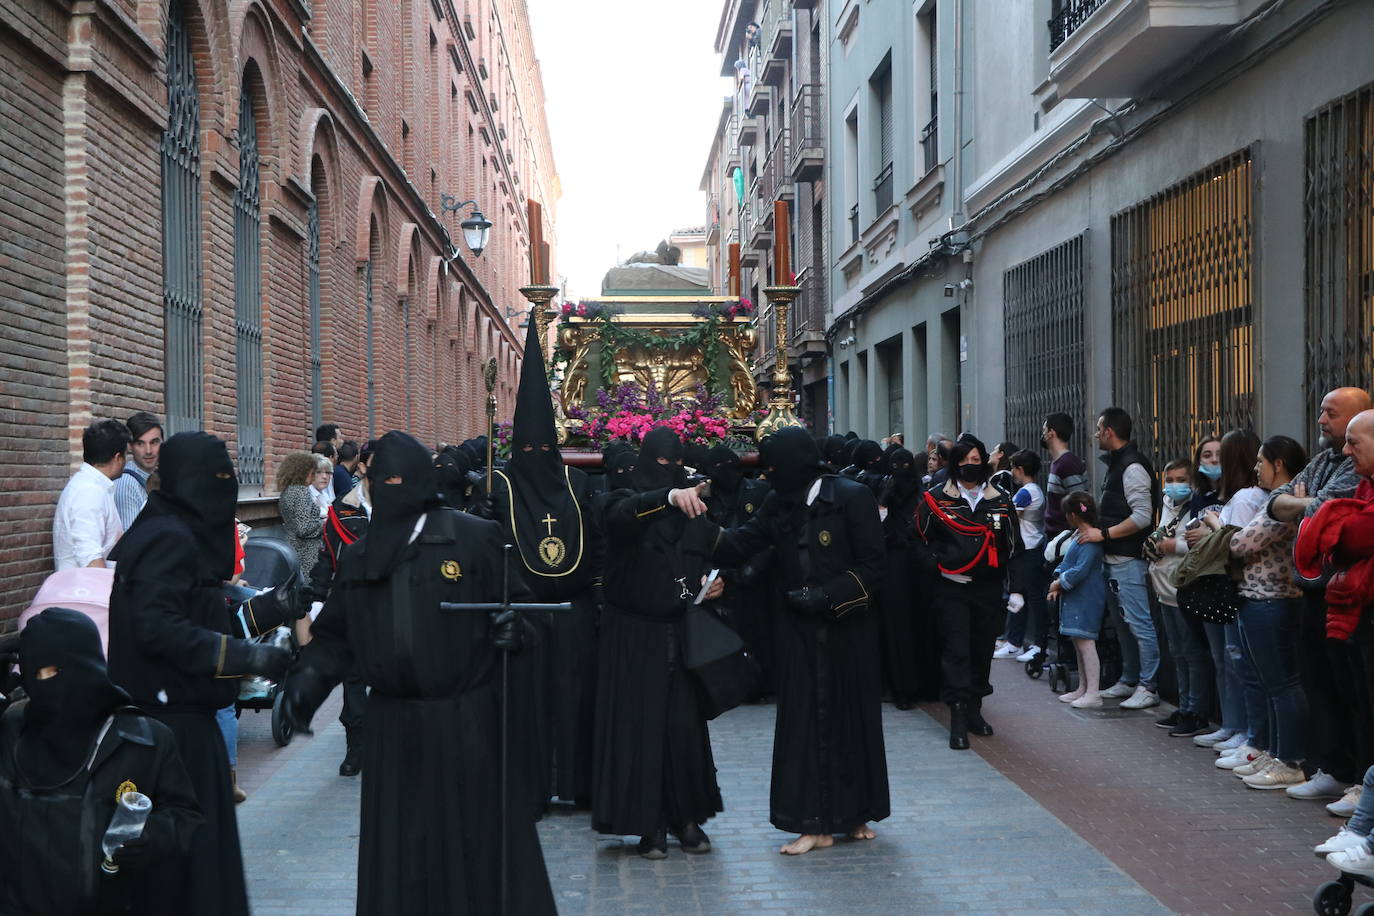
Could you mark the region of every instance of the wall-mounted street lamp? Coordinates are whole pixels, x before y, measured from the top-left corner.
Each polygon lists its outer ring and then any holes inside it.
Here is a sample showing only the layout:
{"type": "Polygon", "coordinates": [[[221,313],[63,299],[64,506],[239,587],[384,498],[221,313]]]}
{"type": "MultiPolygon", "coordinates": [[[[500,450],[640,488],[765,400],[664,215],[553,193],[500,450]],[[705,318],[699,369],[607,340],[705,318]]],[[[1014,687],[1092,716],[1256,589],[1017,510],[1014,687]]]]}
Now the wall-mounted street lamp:
{"type": "Polygon", "coordinates": [[[453,195],[441,194],[441,214],[450,212],[459,213],[465,207],[472,206],[471,215],[459,223],[466,246],[475,257],[480,255],[487,245],[492,224],[482,213],[475,199],[459,202],[453,195]]]}

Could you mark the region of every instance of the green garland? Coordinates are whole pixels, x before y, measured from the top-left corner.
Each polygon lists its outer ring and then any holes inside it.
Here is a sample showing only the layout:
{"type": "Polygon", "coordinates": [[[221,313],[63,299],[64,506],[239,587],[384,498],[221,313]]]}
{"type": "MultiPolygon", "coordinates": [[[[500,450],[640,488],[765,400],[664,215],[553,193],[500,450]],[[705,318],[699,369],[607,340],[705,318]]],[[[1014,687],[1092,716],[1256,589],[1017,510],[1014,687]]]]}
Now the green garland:
{"type": "Polygon", "coordinates": [[[718,363],[720,354],[720,341],[716,332],[720,319],[712,317],[696,327],[668,334],[654,334],[631,329],[615,323],[610,315],[600,318],[600,373],[603,386],[608,389],[614,388],[617,383],[613,352],[620,347],[637,346],[647,351],[664,350],[674,352],[693,347],[701,347],[707,370],[707,393],[714,396],[721,392],[718,363]]]}

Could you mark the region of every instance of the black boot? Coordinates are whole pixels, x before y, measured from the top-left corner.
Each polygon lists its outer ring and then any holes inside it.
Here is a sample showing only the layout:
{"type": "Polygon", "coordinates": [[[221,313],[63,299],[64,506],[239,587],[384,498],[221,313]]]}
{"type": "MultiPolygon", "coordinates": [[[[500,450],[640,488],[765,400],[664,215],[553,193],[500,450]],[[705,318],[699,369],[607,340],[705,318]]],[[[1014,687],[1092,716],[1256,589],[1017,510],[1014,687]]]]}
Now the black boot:
{"type": "Polygon", "coordinates": [[[641,857],[652,860],[662,859],[667,857],[666,831],[660,828],[653,836],[643,836],[637,846],[637,852],[641,857]]]}
{"type": "Polygon", "coordinates": [[[950,703],[950,729],[949,748],[956,750],[962,750],[969,749],[967,710],[966,705],[962,702],[950,703]]]}
{"type": "Polygon", "coordinates": [[[361,728],[348,728],[346,732],[347,747],[345,756],[339,767],[339,775],[347,777],[357,776],[361,772],[362,764],[361,728]]]}
{"type": "Polygon", "coordinates": [[[984,737],[990,737],[994,735],[994,730],[981,715],[981,700],[974,700],[969,706],[967,713],[968,729],[972,734],[984,737]]]}
{"type": "Polygon", "coordinates": [[[711,846],[709,838],[698,824],[688,824],[683,827],[672,831],[673,835],[677,838],[684,852],[697,854],[711,852],[711,846]]]}

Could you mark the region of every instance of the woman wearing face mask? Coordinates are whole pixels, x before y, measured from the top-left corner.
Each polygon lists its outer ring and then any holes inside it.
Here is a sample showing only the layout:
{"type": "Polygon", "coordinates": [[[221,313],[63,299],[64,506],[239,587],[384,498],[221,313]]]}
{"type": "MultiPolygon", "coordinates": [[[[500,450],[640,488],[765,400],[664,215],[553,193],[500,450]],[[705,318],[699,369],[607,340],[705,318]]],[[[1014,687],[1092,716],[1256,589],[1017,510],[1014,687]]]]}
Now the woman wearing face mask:
{"type": "Polygon", "coordinates": [[[965,432],[950,451],[950,464],[954,472],[944,486],[927,491],[917,514],[917,530],[935,560],[939,574],[935,603],[940,609],[942,640],[942,697],[950,707],[950,748],[960,750],[969,748],[968,732],[989,737],[994,731],[981,714],[982,700],[993,691],[988,679],[995,642],[1007,611],[1020,612],[1025,605],[1021,590],[1021,564],[1015,561],[1023,546],[1016,512],[1009,497],[988,483],[991,470],[982,441],[965,432]]]}
{"type": "Polygon", "coordinates": [[[1206,636],[1201,623],[1181,611],[1171,577],[1187,552],[1186,526],[1194,519],[1190,509],[1194,494],[1194,468],[1187,459],[1179,458],[1168,462],[1163,471],[1163,502],[1160,524],[1147,540],[1143,550],[1149,562],[1149,576],[1161,609],[1169,650],[1175,666],[1179,702],[1176,712],[1155,722],[1156,726],[1167,729],[1172,737],[1190,737],[1209,731],[1208,713],[1211,707],[1214,674],[1206,636]]]}
{"type": "Polygon", "coordinates": [[[1221,477],[1221,437],[1207,435],[1199,442],[1193,454],[1192,497],[1188,505],[1188,509],[1193,518],[1200,518],[1203,512],[1209,507],[1219,503],[1216,493],[1221,477]]]}

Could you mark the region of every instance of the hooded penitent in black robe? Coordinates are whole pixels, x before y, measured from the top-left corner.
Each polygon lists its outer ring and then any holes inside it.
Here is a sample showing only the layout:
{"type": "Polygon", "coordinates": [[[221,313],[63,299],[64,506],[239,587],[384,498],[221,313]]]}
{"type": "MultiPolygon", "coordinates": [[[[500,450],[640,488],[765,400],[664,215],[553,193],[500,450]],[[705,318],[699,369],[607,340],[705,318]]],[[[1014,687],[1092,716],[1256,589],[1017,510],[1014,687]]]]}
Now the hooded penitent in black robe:
{"type": "MultiPolygon", "coordinates": [[[[759,665],[761,674],[758,697],[771,696],[773,692],[773,629],[774,605],[780,602],[780,593],[775,595],[776,580],[772,575],[773,559],[772,550],[765,550],[740,567],[721,569],[721,575],[725,582],[725,593],[719,604],[759,665]]],[[[769,492],[768,483],[744,477],[741,459],[727,445],[716,445],[705,453],[701,470],[712,482],[707,500],[707,518],[722,528],[732,528],[744,524],[760,510],[769,492]]]]}
{"type": "Polygon", "coordinates": [[[892,699],[899,708],[909,708],[918,698],[934,698],[938,694],[939,672],[939,638],[933,627],[924,626],[931,620],[928,612],[929,596],[932,586],[918,560],[914,519],[922,493],[921,472],[912,453],[900,447],[889,455],[890,475],[880,497],[880,505],[887,510],[882,524],[885,544],[885,571],[881,604],[882,637],[885,681],[892,699]]]}
{"type": "Polygon", "coordinates": [[[116,566],[109,613],[109,674],[145,711],[171,728],[206,822],[194,833],[191,853],[177,866],[166,869],[158,899],[171,913],[243,914],[248,908],[227,752],[215,712],[234,703],[250,650],[267,650],[229,636],[235,625],[220,588],[233,574],[236,532],[234,521],[239,486],[224,442],[202,431],[176,434],[164,442],[159,458],[160,486],[110,554],[116,566]]]}
{"type": "MultiPolygon", "coordinates": [[[[485,613],[440,611],[439,602],[494,602],[502,598],[504,539],[498,524],[436,505],[436,475],[423,444],[395,430],[380,439],[368,471],[374,511],[365,536],[344,548],[338,577],[285,688],[288,713],[296,723],[307,722],[334,682],[355,664],[370,689],[365,719],[357,905],[359,916],[447,916],[500,913],[500,652],[491,642],[492,625],[485,613]],[[424,520],[417,538],[410,540],[422,515],[424,520]]],[[[508,818],[510,914],[550,914],[556,912],[532,816],[512,793],[508,818]]],[[[511,565],[513,598],[528,601],[517,563],[511,565]]]]}
{"type": "Polygon", "coordinates": [[[146,892],[159,884],[168,868],[178,866],[202,821],[191,785],[169,729],[129,705],[129,696],[109,680],[96,625],[82,613],[64,608],[48,608],[29,620],[20,639],[26,700],[7,710],[0,720],[0,883],[0,913],[69,916],[159,912],[159,894],[146,892]],[[112,876],[101,871],[101,841],[124,791],[141,792],[153,802],[142,836],[113,857],[120,871],[112,876]],[[39,670],[55,666],[57,675],[39,679],[39,670]]]}
{"type": "Polygon", "coordinates": [[[563,464],[557,441],[552,401],[535,323],[530,324],[513,422],[511,455],[504,469],[494,473],[492,494],[494,517],[519,555],[522,576],[538,601],[548,603],[571,602],[572,610],[542,616],[538,623],[544,638],[512,660],[521,691],[529,690],[534,699],[516,721],[529,737],[521,744],[532,752],[532,758],[520,764],[540,814],[552,795],[568,801],[591,799],[591,745],[594,722],[597,596],[605,547],[591,515],[592,487],[586,474],[563,464]]]}
{"type": "Polygon", "coordinates": [[[759,456],[774,490],[761,512],[741,527],[720,532],[716,557],[722,563],[738,563],[769,546],[777,549],[779,577],[791,591],[775,622],[777,709],[769,822],[779,829],[804,834],[841,834],[889,815],[889,794],[881,715],[881,659],[878,615],[870,603],[878,590],[883,561],[883,538],[875,501],[866,486],[825,473],[817,447],[805,430],[789,427],[765,439],[759,456]],[[807,497],[819,477],[816,496],[808,505],[807,497]]]}
{"type": "Polygon", "coordinates": [[[667,503],[668,490],[685,486],[681,442],[673,431],[661,426],[646,434],[633,478],[634,488],[609,493],[603,505],[603,525],[608,541],[606,576],[607,607],[599,634],[597,713],[594,747],[593,827],[602,834],[652,836],[661,830],[701,823],[722,809],[706,721],[701,712],[691,677],[683,663],[682,645],[685,609],[700,590],[715,527],[705,518],[690,520],[667,503]]]}

